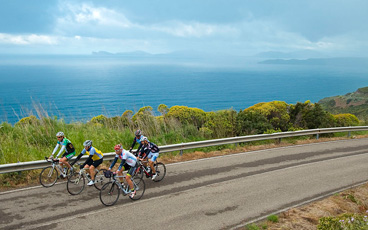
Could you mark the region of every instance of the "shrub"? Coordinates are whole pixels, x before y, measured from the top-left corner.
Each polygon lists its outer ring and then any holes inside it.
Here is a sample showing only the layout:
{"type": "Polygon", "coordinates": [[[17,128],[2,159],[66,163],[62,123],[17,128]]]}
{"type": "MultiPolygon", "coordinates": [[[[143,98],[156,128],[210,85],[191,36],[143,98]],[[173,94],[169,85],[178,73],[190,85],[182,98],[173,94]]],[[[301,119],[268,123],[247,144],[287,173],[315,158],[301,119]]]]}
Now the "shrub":
{"type": "Polygon", "coordinates": [[[324,217],[319,220],[319,223],[317,227],[318,230],[358,230],[356,229],[367,230],[368,228],[368,220],[367,216],[364,216],[360,214],[343,214],[337,217],[324,217]]]}
{"type": "Polygon", "coordinates": [[[277,223],[278,221],[278,216],[276,215],[271,215],[267,217],[267,220],[273,222],[273,223],[277,223]]]}

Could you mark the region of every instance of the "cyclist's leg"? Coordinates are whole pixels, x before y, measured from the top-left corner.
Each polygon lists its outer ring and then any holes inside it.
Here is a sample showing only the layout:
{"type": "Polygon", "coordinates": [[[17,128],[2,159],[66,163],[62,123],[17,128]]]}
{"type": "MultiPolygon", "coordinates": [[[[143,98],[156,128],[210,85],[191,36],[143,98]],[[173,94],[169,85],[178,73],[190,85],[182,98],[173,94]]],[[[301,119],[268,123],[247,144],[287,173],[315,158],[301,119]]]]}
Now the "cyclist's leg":
{"type": "Polygon", "coordinates": [[[68,161],[69,160],[75,155],[75,152],[67,154],[66,155],[64,154],[62,159],[59,161],[62,161],[64,165],[65,165],[70,169],[72,168],[68,161]]]}
{"type": "Polygon", "coordinates": [[[96,161],[93,161],[92,165],[90,167],[90,175],[93,182],[95,179],[95,170],[103,161],[103,159],[100,159],[96,161]]]}
{"type": "Polygon", "coordinates": [[[155,168],[154,167],[154,163],[157,159],[159,155],[159,152],[155,153],[153,153],[151,158],[149,159],[149,163],[152,170],[152,174],[155,174],[156,172],[155,168]]]}
{"type": "Polygon", "coordinates": [[[154,166],[151,160],[151,158],[152,158],[154,153],[150,152],[149,153],[147,157],[148,164],[151,170],[152,173],[154,169],[154,166]]]}
{"type": "MultiPolygon", "coordinates": [[[[66,166],[67,158],[66,157],[68,153],[66,151],[59,160],[59,164],[61,167],[62,169],[65,164],[66,166]]],[[[70,168],[69,165],[68,167],[70,168]]]]}
{"type": "Polygon", "coordinates": [[[133,183],[131,179],[132,175],[134,175],[134,171],[135,172],[137,168],[136,166],[134,167],[132,167],[128,165],[127,168],[127,172],[126,179],[131,191],[135,190],[134,189],[133,183]]]}
{"type": "Polygon", "coordinates": [[[125,171],[125,167],[124,165],[120,171],[118,171],[118,176],[120,176],[119,180],[122,184],[123,183],[123,171],[125,171]],[[122,179],[120,179],[121,177],[122,179]]]}

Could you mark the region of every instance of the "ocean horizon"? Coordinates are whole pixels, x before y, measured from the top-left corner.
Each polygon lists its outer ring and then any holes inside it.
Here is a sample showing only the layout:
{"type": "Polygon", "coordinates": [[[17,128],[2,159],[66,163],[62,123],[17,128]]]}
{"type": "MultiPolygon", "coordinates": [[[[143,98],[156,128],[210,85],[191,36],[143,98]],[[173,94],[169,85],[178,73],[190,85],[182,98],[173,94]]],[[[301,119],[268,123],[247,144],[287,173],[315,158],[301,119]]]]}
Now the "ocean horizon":
{"type": "Polygon", "coordinates": [[[86,121],[97,115],[120,116],[124,111],[129,110],[136,112],[144,106],[151,106],[156,114],[158,105],[164,104],[169,107],[180,105],[198,108],[207,111],[216,111],[226,109],[242,110],[260,102],[283,101],[292,104],[309,100],[314,103],[325,97],[340,95],[355,91],[359,88],[368,86],[368,69],[364,66],[308,65],[293,65],[259,64],[258,60],[248,59],[238,59],[234,65],[225,64],[220,60],[209,60],[205,61],[196,59],[176,60],[142,60],[137,58],[104,57],[89,55],[85,56],[48,56],[0,57],[0,123],[7,122],[13,124],[22,118],[33,114],[37,116],[37,110],[41,111],[43,115],[56,116],[63,119],[67,122],[86,121]]]}

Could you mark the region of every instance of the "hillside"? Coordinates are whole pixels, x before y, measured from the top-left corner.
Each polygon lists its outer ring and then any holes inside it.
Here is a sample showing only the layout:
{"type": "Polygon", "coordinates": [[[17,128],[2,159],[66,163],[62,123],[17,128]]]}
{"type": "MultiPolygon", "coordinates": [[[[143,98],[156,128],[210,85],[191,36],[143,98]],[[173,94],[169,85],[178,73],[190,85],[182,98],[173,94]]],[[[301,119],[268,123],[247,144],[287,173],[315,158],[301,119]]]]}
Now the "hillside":
{"type": "Polygon", "coordinates": [[[355,115],[361,120],[367,120],[368,116],[368,87],[363,87],[365,88],[360,88],[356,91],[352,93],[348,93],[344,95],[329,97],[321,99],[318,103],[322,106],[323,109],[333,114],[350,113],[355,115]]]}

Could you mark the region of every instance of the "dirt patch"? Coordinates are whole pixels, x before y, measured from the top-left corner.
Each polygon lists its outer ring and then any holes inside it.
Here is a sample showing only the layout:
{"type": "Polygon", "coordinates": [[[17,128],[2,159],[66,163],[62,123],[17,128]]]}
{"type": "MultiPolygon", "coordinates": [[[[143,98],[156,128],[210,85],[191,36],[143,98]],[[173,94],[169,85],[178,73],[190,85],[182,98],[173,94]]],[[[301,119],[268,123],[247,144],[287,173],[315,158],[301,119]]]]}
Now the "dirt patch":
{"type": "Polygon", "coordinates": [[[299,207],[290,209],[287,211],[279,214],[279,223],[274,223],[267,221],[256,223],[257,225],[262,226],[267,225],[267,230],[290,230],[294,229],[307,230],[316,230],[320,217],[337,216],[344,213],[359,213],[365,215],[368,209],[368,183],[358,187],[333,195],[325,199],[318,201],[299,207]]]}

